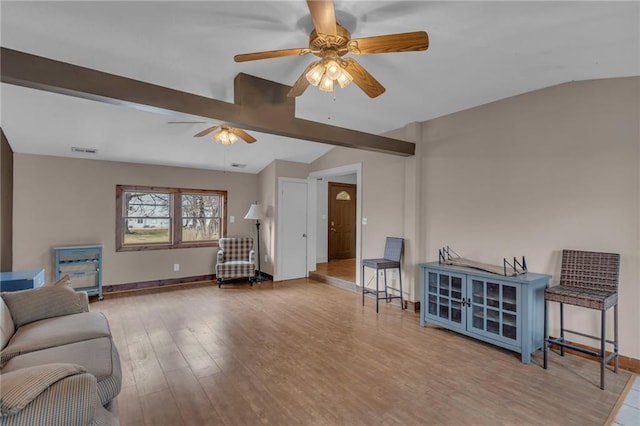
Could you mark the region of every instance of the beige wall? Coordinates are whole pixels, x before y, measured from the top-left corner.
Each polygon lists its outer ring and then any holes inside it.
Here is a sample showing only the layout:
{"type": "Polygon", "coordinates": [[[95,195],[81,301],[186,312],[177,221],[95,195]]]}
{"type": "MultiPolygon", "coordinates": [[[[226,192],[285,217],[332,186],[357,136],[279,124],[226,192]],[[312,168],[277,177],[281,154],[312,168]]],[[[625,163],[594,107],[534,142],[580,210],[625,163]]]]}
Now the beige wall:
{"type": "MultiPolygon", "coordinates": [[[[418,238],[427,243],[424,260],[437,261],[437,249],[448,244],[462,256],[498,265],[504,257],[525,255],[530,270],[554,275],[553,283],[558,281],[561,250],[565,248],[621,253],[620,298],[620,348],[624,355],[640,359],[640,237],[640,170],[640,110],[640,77],[569,83],[529,93],[425,122],[422,130],[424,143],[422,153],[417,159],[422,170],[420,211],[424,221],[418,238]]],[[[599,328],[598,315],[591,310],[567,308],[567,327],[597,335],[599,328]]],[[[552,333],[557,331],[557,306],[551,306],[552,333]]],[[[594,345],[593,341],[570,337],[574,340],[594,345]]]]}
{"type": "Polygon", "coordinates": [[[262,271],[270,275],[274,276],[275,254],[275,240],[276,236],[275,232],[276,212],[276,162],[274,161],[262,170],[258,175],[258,203],[262,206],[264,218],[261,222],[260,236],[261,242],[261,262],[260,266],[262,271]]]}
{"type": "Polygon", "coordinates": [[[14,217],[14,270],[46,268],[47,278],[52,280],[54,264],[53,250],[54,246],[99,243],[104,244],[103,283],[107,285],[212,274],[215,266],[215,248],[199,248],[125,252],[115,252],[115,189],[117,184],[174,187],[197,189],[216,189],[228,191],[227,214],[235,216],[235,224],[228,223],[228,236],[255,236],[254,222],[243,219],[249,207],[257,198],[257,175],[193,169],[19,154],[15,154],[14,217]],[[180,272],[173,272],[174,263],[180,264],[180,272]]]}

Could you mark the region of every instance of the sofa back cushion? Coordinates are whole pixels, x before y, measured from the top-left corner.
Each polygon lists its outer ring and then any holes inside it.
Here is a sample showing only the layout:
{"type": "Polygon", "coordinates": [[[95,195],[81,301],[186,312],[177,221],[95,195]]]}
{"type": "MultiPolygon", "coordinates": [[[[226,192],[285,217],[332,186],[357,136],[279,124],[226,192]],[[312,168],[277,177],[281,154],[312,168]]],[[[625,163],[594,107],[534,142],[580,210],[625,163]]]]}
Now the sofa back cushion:
{"type": "Polygon", "coordinates": [[[15,332],[15,328],[14,323],[12,319],[10,311],[3,298],[0,296],[0,349],[4,349],[7,344],[15,332]]]}
{"type": "Polygon", "coordinates": [[[83,312],[83,308],[73,289],[66,285],[54,285],[52,286],[44,286],[39,288],[13,292],[8,292],[2,293],[2,298],[9,308],[15,327],[18,328],[25,324],[47,318],[73,314],[83,312]]]}

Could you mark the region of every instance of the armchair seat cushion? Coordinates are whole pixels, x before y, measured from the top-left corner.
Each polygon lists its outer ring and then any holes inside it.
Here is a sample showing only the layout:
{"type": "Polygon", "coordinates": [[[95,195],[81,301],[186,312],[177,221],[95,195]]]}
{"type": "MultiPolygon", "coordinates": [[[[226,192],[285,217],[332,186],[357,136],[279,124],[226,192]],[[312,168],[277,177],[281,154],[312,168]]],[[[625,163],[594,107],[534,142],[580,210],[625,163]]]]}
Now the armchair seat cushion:
{"type": "Polygon", "coordinates": [[[11,338],[8,344],[0,353],[0,362],[3,364],[18,355],[66,344],[102,337],[110,337],[111,334],[107,320],[102,313],[91,312],[82,313],[44,319],[27,324],[19,328],[11,338]]]}

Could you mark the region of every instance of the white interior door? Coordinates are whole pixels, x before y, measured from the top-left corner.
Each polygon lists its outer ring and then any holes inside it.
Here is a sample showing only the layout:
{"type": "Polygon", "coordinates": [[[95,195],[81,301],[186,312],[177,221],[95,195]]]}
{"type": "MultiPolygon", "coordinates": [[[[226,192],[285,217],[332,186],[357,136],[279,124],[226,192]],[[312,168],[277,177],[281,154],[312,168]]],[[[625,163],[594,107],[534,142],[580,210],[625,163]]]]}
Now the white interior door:
{"type": "Polygon", "coordinates": [[[278,247],[276,280],[284,280],[302,278],[308,276],[307,265],[307,183],[305,179],[279,178],[278,219],[278,232],[277,247],[278,247]]]}

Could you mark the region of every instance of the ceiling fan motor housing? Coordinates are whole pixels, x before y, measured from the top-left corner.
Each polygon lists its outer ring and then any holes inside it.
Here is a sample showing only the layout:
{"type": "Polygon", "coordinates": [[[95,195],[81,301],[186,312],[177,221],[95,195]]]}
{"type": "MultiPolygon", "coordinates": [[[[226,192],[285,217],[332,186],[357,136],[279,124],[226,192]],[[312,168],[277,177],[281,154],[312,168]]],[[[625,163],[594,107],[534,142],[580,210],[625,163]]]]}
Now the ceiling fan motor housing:
{"type": "Polygon", "coordinates": [[[318,34],[315,29],[311,32],[309,42],[309,49],[311,49],[312,53],[319,57],[325,57],[325,51],[330,50],[335,51],[338,56],[342,56],[348,52],[348,45],[351,39],[351,35],[349,31],[337,23],[336,26],[337,31],[335,36],[332,35],[318,34]]]}

